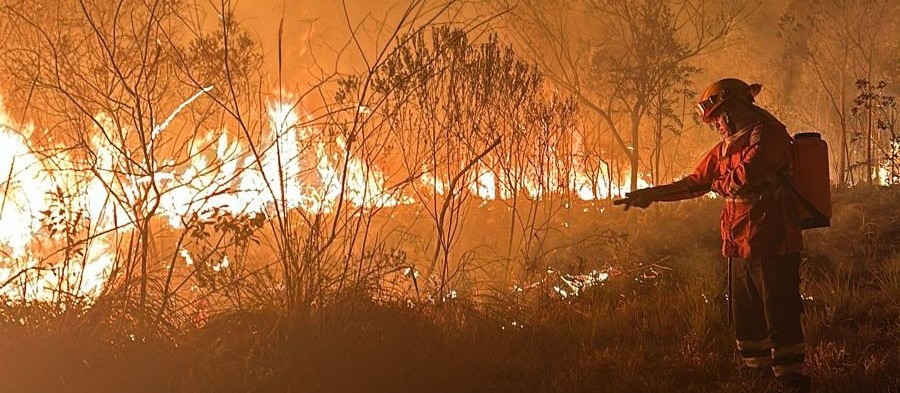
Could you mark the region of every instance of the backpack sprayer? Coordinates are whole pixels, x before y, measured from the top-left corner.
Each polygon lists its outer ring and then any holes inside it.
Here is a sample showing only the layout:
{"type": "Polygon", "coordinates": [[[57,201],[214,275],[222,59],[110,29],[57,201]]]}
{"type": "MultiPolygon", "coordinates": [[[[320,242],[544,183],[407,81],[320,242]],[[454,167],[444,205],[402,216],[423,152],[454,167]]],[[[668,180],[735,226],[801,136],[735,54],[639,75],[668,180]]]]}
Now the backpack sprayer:
{"type": "Polygon", "coordinates": [[[825,227],[830,227],[830,220],[832,213],[831,188],[829,174],[828,145],[821,137],[821,134],[816,132],[805,132],[796,134],[793,139],[792,149],[794,156],[794,166],[793,175],[787,185],[792,189],[795,196],[797,216],[801,229],[809,229],[825,227]]]}
{"type": "MultiPolygon", "coordinates": [[[[829,174],[828,147],[818,132],[804,132],[796,134],[793,138],[792,149],[794,157],[793,174],[783,182],[794,194],[796,216],[801,229],[808,229],[830,227],[830,220],[832,213],[831,189],[829,174]]],[[[654,202],[681,199],[710,190],[712,184],[708,183],[687,187],[677,183],[646,188],[627,193],[625,198],[612,201],[614,205],[625,205],[625,211],[634,206],[643,208],[654,202]]]]}

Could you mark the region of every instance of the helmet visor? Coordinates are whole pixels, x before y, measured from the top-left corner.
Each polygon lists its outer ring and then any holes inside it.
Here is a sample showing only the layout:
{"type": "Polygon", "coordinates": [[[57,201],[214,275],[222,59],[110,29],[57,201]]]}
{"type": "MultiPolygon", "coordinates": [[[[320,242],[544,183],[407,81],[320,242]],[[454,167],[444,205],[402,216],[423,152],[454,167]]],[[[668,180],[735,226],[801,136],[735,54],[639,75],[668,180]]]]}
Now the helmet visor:
{"type": "Polygon", "coordinates": [[[719,95],[711,95],[706,99],[696,104],[695,108],[700,118],[705,121],[711,115],[711,111],[713,111],[717,105],[723,101],[719,95]]]}

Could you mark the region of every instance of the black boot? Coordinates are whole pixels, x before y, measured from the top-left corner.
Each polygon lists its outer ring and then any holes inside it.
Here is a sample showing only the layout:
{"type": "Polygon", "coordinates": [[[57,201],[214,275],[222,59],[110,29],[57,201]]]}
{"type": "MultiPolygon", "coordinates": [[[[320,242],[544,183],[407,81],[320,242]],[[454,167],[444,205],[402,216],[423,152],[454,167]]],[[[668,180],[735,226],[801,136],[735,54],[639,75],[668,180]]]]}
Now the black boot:
{"type": "MultiPolygon", "coordinates": [[[[761,367],[742,367],[738,370],[737,377],[738,383],[741,387],[740,391],[760,391],[771,392],[776,391],[773,388],[776,382],[774,375],[771,368],[767,366],[761,367]]],[[[729,391],[739,391],[738,389],[733,389],[729,391]]]]}
{"type": "Polygon", "coordinates": [[[782,393],[809,393],[811,390],[811,379],[809,376],[802,374],[788,374],[781,377],[777,378],[782,393]]]}
{"type": "Polygon", "coordinates": [[[761,367],[741,367],[738,373],[739,377],[743,379],[756,380],[771,380],[775,377],[770,366],[763,366],[761,367]]]}

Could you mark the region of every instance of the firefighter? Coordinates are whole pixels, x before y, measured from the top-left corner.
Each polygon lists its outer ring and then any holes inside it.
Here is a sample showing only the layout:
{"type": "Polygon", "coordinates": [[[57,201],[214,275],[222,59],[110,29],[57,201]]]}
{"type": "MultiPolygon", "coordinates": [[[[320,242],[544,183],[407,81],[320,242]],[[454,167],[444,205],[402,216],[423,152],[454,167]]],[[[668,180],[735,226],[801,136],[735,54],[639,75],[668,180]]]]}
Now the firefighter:
{"type": "Polygon", "coordinates": [[[729,263],[730,318],[733,322],[738,350],[745,366],[757,371],[770,367],[784,392],[806,392],[810,391],[811,379],[802,371],[805,359],[803,333],[801,327],[802,300],[799,291],[800,280],[799,271],[802,236],[795,210],[794,196],[787,185],[792,169],[791,139],[784,125],[772,115],[755,104],[755,96],[762,90],[759,84],[750,85],[738,79],[722,79],[710,85],[702,94],[696,108],[701,120],[719,133],[722,140],[702,158],[692,174],[671,184],[629,193],[624,201],[627,206],[646,207],[655,201],[681,200],[703,195],[711,190],[725,199],[721,217],[722,251],[729,263]]]}

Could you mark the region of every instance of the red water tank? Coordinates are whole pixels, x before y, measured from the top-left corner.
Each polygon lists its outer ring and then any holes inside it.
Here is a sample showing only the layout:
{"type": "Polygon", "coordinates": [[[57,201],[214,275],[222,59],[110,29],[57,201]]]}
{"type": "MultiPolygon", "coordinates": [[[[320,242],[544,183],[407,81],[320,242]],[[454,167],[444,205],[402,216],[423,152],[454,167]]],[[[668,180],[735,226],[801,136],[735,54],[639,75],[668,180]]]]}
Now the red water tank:
{"type": "Polygon", "coordinates": [[[828,146],[819,133],[815,132],[804,132],[795,135],[793,144],[794,160],[794,167],[792,183],[797,195],[797,210],[801,228],[806,229],[825,227],[830,227],[830,219],[832,215],[831,188],[829,173],[828,146]]]}

